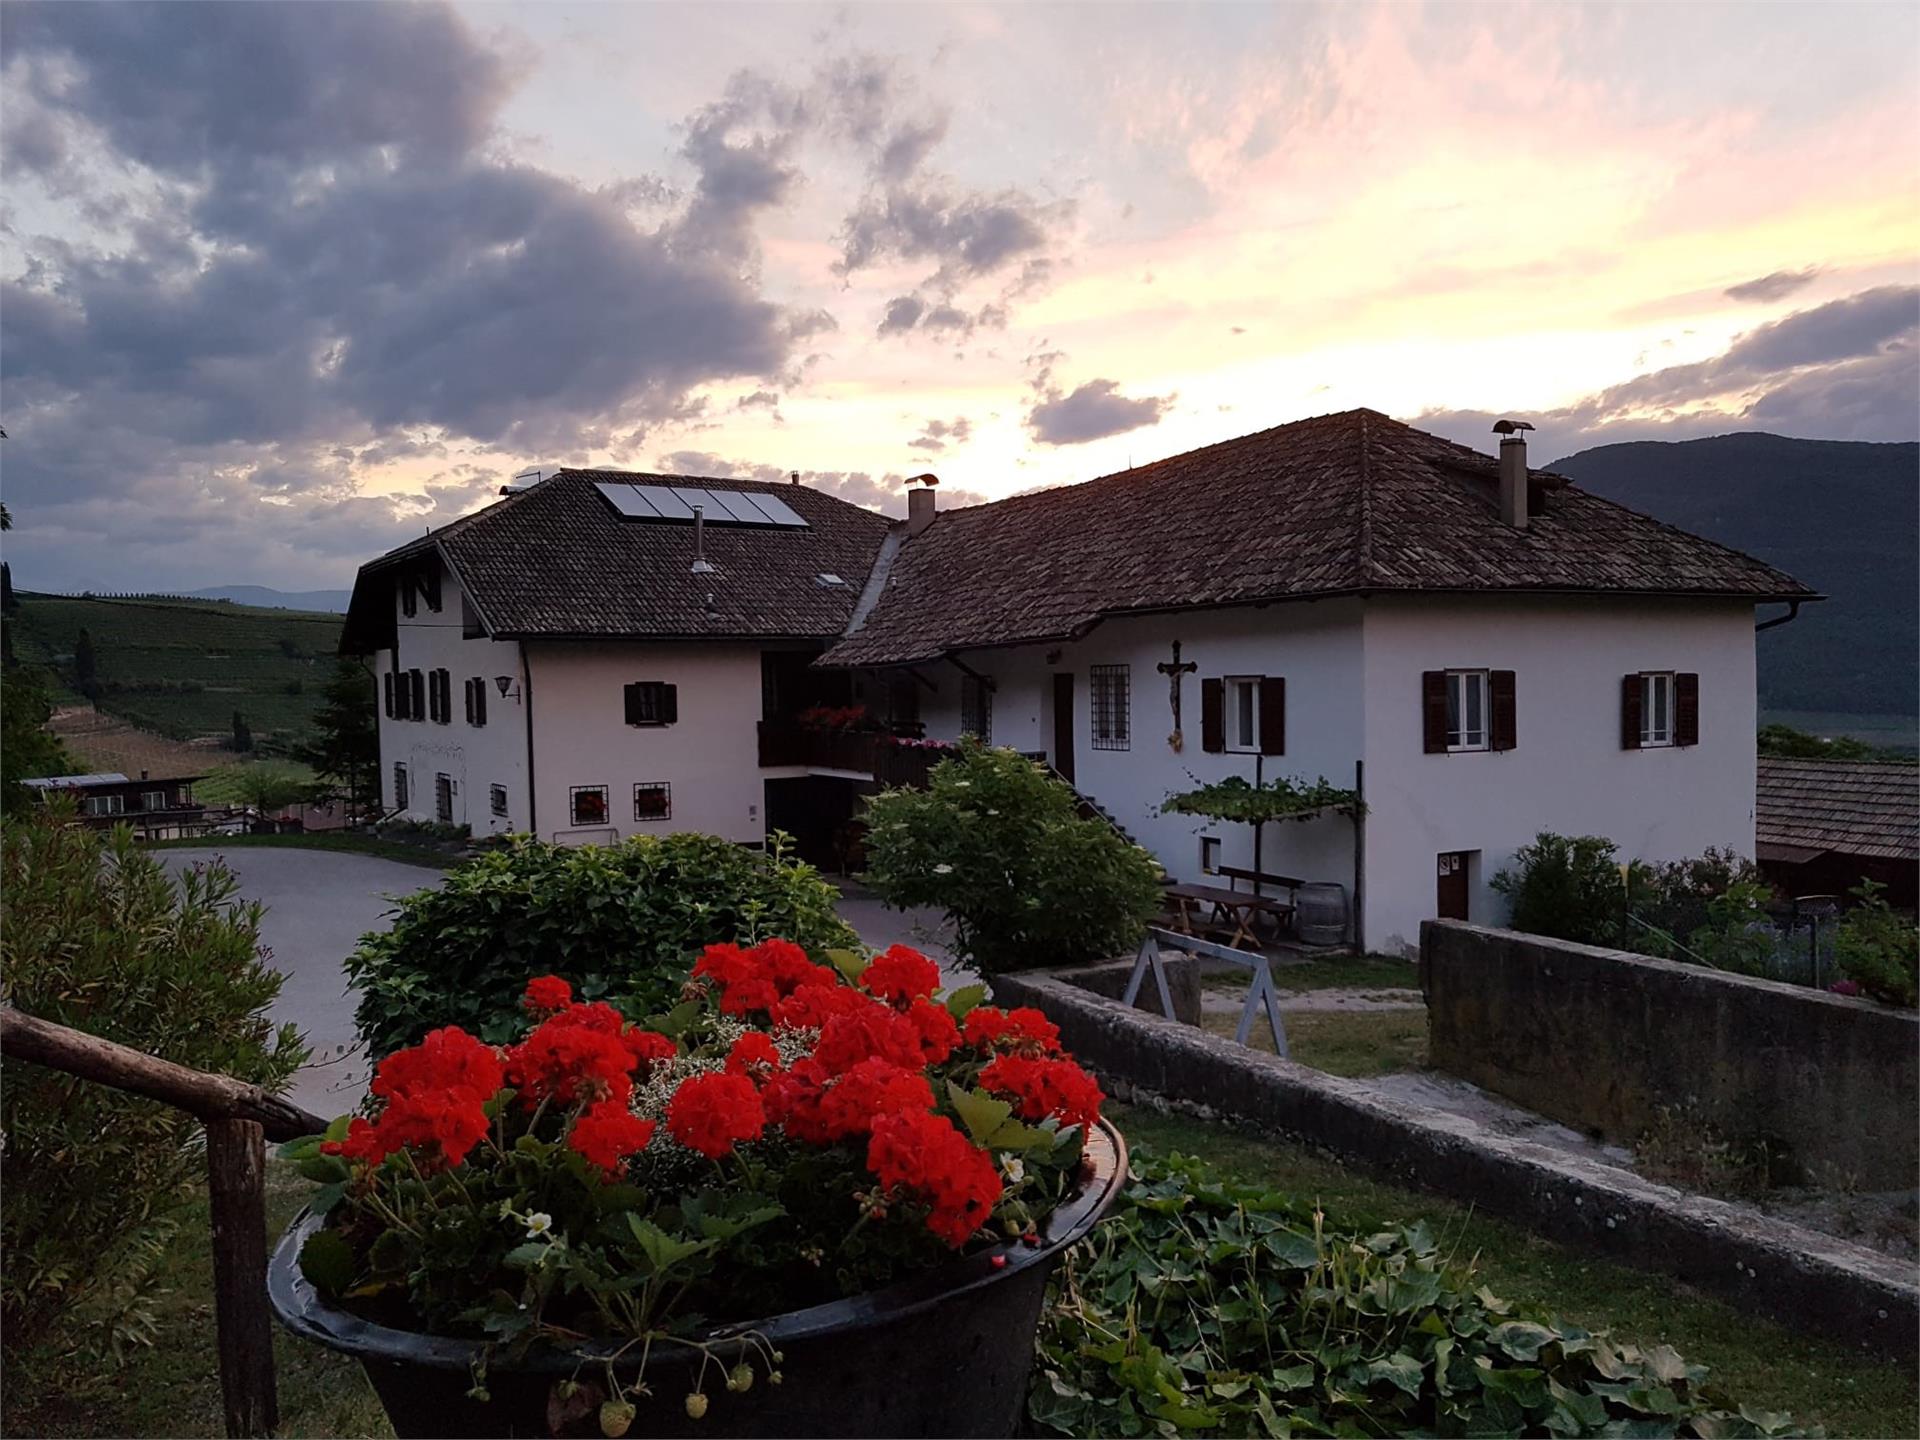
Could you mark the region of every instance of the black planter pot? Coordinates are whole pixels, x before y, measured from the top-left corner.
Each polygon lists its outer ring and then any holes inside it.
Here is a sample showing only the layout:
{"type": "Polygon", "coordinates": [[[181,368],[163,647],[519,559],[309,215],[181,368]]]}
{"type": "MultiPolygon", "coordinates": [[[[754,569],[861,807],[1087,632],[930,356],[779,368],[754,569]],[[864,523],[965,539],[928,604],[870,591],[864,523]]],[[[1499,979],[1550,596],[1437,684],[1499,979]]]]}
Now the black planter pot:
{"type": "MultiPolygon", "coordinates": [[[[1013,1435],[1023,1414],[1035,1335],[1049,1277],[1065,1250],[1091,1232],[1126,1183],[1126,1148],[1122,1135],[1104,1120],[1088,1134],[1080,1186],[1050,1217],[1037,1248],[1016,1243],[972,1254],[884,1290],[710,1332],[710,1342],[753,1331],[784,1354],[782,1386],[769,1386],[758,1363],[754,1386],[740,1394],[727,1392],[710,1369],[704,1389],[710,1408],[700,1420],[689,1419],[683,1404],[697,1373],[697,1357],[682,1346],[657,1346],[644,1371],[651,1396],[637,1397],[633,1435],[917,1437],[1013,1435]]],[[[299,1249],[320,1221],[304,1212],[283,1237],[269,1262],[268,1289],[274,1310],[293,1334],[359,1358],[399,1437],[548,1436],[551,1387],[572,1374],[589,1383],[605,1372],[598,1362],[613,1346],[536,1354],[510,1369],[497,1360],[488,1367],[486,1403],[467,1398],[479,1342],[392,1329],[362,1319],[325,1302],[299,1272],[299,1249]]],[[[556,1433],[599,1435],[598,1414],[589,1410],[556,1433]]],[[[614,1365],[625,1384],[639,1374],[631,1356],[614,1365]]]]}

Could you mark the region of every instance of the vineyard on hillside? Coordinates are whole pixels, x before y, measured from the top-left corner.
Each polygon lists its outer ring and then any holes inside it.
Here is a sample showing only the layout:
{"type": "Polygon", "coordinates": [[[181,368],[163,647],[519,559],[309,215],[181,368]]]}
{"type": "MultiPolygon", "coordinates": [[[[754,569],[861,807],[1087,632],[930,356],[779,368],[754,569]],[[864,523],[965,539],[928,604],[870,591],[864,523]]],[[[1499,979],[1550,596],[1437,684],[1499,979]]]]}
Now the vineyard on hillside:
{"type": "Polygon", "coordinates": [[[69,597],[20,592],[20,609],[9,623],[21,660],[48,665],[66,691],[67,703],[79,703],[89,694],[99,709],[149,731],[182,740],[231,734],[234,712],[243,715],[259,750],[280,751],[309,739],[323,687],[333,667],[343,617],[337,614],[257,608],[213,601],[148,598],[69,597]],[[89,683],[79,656],[81,631],[86,630],[92,647],[92,677],[89,683]]]}

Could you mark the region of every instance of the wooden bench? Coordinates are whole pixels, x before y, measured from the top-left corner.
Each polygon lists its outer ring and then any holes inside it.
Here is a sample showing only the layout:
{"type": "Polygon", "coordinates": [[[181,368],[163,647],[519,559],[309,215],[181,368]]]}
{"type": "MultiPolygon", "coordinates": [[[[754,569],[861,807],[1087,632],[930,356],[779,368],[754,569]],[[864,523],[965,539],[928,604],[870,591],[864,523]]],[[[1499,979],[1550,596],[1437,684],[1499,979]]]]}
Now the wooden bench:
{"type": "Polygon", "coordinates": [[[1163,903],[1172,920],[1171,928],[1192,935],[1208,934],[1225,940],[1229,945],[1242,945],[1258,952],[1262,945],[1253,928],[1256,919],[1270,919],[1278,929],[1291,917],[1291,907],[1282,902],[1222,887],[1185,884],[1168,885],[1163,892],[1163,903]]]}

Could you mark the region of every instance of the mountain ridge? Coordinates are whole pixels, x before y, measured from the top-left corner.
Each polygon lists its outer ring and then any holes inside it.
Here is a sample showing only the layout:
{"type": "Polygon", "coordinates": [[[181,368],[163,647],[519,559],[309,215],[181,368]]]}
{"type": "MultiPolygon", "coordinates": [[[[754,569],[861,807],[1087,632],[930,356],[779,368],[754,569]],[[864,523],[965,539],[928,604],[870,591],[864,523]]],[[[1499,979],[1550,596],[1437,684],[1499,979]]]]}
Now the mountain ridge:
{"type": "Polygon", "coordinates": [[[1920,586],[1920,442],[1809,440],[1755,431],[1680,441],[1633,441],[1587,448],[1547,466],[1595,494],[1764,560],[1820,591],[1828,599],[1805,606],[1793,622],[1758,636],[1760,701],[1765,708],[1907,716],[1920,711],[1920,623],[1914,601],[1920,586]]]}

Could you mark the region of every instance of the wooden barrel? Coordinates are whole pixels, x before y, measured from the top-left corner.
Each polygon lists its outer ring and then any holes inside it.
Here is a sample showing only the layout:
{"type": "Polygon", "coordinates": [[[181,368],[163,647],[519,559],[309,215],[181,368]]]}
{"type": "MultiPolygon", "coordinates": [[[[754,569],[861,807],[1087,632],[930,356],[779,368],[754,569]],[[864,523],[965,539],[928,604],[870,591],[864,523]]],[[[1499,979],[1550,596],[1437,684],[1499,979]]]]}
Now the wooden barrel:
{"type": "Polygon", "coordinates": [[[1345,943],[1348,931],[1349,908],[1345,888],[1337,882],[1310,882],[1299,887],[1296,900],[1295,927],[1297,937],[1303,944],[1332,946],[1345,943]]]}

